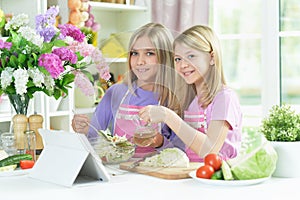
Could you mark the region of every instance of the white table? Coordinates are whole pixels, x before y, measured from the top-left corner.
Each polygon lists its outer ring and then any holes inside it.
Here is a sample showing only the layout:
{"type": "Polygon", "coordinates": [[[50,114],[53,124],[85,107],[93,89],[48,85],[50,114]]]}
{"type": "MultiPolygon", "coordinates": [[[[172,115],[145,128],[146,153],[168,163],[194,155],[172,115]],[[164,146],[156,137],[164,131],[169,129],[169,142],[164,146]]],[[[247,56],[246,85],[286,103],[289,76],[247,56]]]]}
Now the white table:
{"type": "Polygon", "coordinates": [[[122,173],[117,172],[117,175],[112,176],[110,182],[99,182],[80,185],[76,185],[70,188],[44,182],[30,178],[26,175],[22,175],[5,177],[0,177],[0,200],[40,200],[49,199],[58,200],[62,199],[73,200],[82,199],[87,200],[116,199],[121,200],[128,199],[133,200],[137,199],[141,200],[154,199],[172,200],[176,199],[185,200],[191,199],[196,200],[228,199],[233,200],[238,199],[242,200],[249,199],[253,200],[258,199],[266,199],[270,200],[279,199],[300,199],[297,193],[300,188],[300,178],[287,179],[279,178],[272,178],[263,183],[247,186],[215,186],[203,184],[192,179],[168,180],[128,172],[122,173]]]}

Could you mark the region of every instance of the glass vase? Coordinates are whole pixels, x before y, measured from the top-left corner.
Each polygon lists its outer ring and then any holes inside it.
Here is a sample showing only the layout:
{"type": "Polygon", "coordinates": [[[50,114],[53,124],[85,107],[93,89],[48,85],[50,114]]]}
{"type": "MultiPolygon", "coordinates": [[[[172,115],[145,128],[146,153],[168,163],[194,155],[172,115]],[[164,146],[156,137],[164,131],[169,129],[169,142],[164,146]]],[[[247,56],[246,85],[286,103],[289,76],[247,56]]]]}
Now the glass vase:
{"type": "Polygon", "coordinates": [[[8,94],[8,97],[11,104],[14,109],[14,110],[16,114],[20,114],[27,115],[28,105],[29,107],[29,101],[30,99],[28,95],[26,94],[22,95],[16,94],[8,94]]]}
{"type": "Polygon", "coordinates": [[[20,153],[24,153],[24,132],[27,130],[28,124],[27,112],[30,98],[27,94],[22,95],[16,94],[8,94],[8,96],[12,109],[11,108],[12,114],[12,122],[10,128],[10,132],[14,134],[17,151],[20,155],[20,153]]]}

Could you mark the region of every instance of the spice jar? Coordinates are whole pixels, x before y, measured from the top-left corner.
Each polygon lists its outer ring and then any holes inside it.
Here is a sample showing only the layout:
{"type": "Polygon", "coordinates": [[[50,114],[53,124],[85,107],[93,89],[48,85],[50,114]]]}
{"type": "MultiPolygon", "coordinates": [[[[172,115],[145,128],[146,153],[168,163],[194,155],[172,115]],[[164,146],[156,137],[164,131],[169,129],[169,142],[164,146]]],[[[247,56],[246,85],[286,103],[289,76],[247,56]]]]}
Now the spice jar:
{"type": "Polygon", "coordinates": [[[28,130],[27,129],[28,119],[25,115],[21,114],[15,114],[12,120],[13,122],[13,132],[15,137],[16,147],[18,152],[21,153],[22,150],[23,152],[24,146],[24,131],[28,130]]]}
{"type": "Polygon", "coordinates": [[[24,132],[24,153],[32,155],[34,161],[36,161],[36,141],[35,132],[33,130],[29,130],[24,132]]]}
{"type": "Polygon", "coordinates": [[[39,134],[38,129],[43,127],[43,116],[38,114],[32,114],[34,115],[30,115],[28,119],[29,123],[29,130],[33,130],[35,132],[36,142],[36,154],[39,155],[44,147],[41,135],[39,134]]]}

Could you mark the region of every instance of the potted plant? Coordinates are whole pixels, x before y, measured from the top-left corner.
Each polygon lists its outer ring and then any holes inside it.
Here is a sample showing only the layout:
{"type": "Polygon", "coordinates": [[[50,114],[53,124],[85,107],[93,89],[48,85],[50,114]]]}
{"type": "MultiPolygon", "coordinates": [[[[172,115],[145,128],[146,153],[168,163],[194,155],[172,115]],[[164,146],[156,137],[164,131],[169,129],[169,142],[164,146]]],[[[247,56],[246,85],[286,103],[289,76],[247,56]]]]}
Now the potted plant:
{"type": "Polygon", "coordinates": [[[295,112],[288,103],[281,105],[275,105],[271,108],[267,117],[263,119],[261,125],[260,130],[271,143],[276,151],[278,155],[278,160],[275,172],[274,172],[273,176],[280,177],[300,177],[300,170],[299,172],[300,164],[300,160],[297,158],[300,151],[300,115],[295,112]]]}

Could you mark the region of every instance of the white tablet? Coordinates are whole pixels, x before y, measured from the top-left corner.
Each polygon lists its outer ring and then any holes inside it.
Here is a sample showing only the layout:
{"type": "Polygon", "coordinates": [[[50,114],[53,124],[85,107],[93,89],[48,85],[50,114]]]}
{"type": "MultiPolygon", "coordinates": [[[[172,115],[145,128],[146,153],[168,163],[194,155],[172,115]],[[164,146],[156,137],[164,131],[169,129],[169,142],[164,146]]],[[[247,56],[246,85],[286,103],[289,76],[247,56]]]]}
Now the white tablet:
{"type": "Polygon", "coordinates": [[[42,152],[31,171],[29,177],[61,185],[70,187],[74,185],[74,183],[78,183],[83,180],[86,182],[89,181],[109,181],[110,177],[108,173],[103,165],[101,160],[92,147],[85,135],[81,134],[62,131],[39,129],[39,132],[43,138],[44,148],[42,152]]]}

